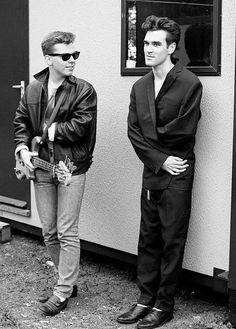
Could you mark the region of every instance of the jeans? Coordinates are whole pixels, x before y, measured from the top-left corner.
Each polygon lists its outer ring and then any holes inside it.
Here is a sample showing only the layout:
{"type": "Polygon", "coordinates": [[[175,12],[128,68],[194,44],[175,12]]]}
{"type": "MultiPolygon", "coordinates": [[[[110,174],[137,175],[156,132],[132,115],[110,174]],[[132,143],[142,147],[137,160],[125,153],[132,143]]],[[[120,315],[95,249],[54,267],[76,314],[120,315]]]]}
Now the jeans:
{"type": "Polygon", "coordinates": [[[45,245],[52,260],[58,271],[58,280],[53,292],[62,297],[67,298],[70,296],[74,285],[78,277],[80,257],[80,244],[78,222],[79,224],[79,215],[84,191],[86,176],[85,174],[72,176],[71,182],[69,186],[59,183],[53,179],[49,172],[40,169],[36,170],[35,189],[36,204],[41,222],[45,245]]]}

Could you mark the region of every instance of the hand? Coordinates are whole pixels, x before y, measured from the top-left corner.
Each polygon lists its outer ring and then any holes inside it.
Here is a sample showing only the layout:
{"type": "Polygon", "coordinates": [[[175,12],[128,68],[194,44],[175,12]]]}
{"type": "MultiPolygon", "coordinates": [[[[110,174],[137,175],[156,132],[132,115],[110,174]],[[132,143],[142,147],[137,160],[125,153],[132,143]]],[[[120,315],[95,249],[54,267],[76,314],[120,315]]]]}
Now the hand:
{"type": "Polygon", "coordinates": [[[20,152],[20,157],[26,167],[31,171],[35,170],[34,169],[34,167],[31,161],[31,157],[35,154],[25,149],[22,149],[20,152]]]}
{"type": "Polygon", "coordinates": [[[162,169],[166,171],[172,175],[178,175],[186,170],[189,165],[187,164],[187,160],[184,160],[178,157],[173,156],[169,156],[163,164],[162,167],[162,169]]]}

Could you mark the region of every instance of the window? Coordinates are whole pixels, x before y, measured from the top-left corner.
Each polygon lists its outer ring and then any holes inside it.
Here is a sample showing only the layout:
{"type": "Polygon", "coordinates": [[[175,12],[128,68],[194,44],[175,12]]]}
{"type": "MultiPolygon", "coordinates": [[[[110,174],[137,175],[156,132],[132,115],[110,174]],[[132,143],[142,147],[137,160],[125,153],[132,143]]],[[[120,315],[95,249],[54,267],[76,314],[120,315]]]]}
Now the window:
{"type": "Polygon", "coordinates": [[[145,31],[141,30],[141,26],[147,16],[154,15],[161,17],[168,17],[178,23],[181,28],[181,38],[178,49],[175,52],[174,57],[178,59],[181,63],[197,75],[220,75],[220,55],[221,21],[221,0],[191,0],[187,1],[171,0],[167,1],[163,0],[122,0],[122,28],[121,51],[121,75],[144,75],[151,69],[145,66],[145,62],[143,50],[143,40],[145,36],[145,31]]]}

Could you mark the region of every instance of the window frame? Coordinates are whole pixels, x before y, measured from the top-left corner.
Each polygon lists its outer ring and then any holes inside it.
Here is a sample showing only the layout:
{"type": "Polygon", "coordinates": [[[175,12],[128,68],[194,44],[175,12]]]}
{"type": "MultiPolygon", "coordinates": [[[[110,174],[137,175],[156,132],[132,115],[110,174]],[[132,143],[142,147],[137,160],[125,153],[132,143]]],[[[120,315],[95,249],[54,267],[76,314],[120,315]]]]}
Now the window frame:
{"type": "MultiPolygon", "coordinates": [[[[192,72],[199,76],[221,76],[221,22],[222,4],[222,0],[213,0],[213,48],[212,65],[202,66],[185,66],[192,72]]],[[[128,45],[128,35],[127,26],[128,28],[127,19],[127,5],[129,0],[121,0],[121,76],[142,76],[150,71],[150,67],[142,67],[126,68],[126,57],[128,45]]],[[[135,0],[138,2],[150,2],[150,0],[135,0]]],[[[162,1],[165,2],[165,0],[162,1]]]]}

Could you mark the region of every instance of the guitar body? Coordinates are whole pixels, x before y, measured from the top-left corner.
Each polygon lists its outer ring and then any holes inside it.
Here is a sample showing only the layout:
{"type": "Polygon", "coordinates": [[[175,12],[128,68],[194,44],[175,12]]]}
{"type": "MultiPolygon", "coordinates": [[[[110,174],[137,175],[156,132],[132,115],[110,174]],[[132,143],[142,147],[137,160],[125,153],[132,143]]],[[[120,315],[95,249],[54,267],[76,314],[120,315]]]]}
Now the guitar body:
{"type": "MultiPolygon", "coordinates": [[[[18,158],[17,157],[15,168],[14,168],[17,179],[21,180],[24,179],[34,180],[35,178],[35,176],[34,171],[30,171],[24,164],[25,163],[18,158]]],[[[39,145],[41,138],[42,137],[36,136],[32,139],[31,146],[31,151],[34,152],[35,156],[38,155],[39,151],[39,145]]]]}
{"type": "Polygon", "coordinates": [[[15,172],[17,179],[21,180],[24,179],[34,180],[35,178],[35,176],[34,171],[30,171],[24,164],[23,161],[19,160],[16,160],[16,164],[14,170],[15,168],[15,172]]]}

